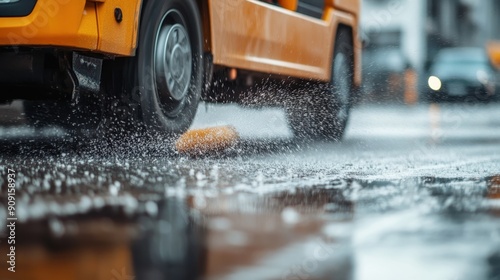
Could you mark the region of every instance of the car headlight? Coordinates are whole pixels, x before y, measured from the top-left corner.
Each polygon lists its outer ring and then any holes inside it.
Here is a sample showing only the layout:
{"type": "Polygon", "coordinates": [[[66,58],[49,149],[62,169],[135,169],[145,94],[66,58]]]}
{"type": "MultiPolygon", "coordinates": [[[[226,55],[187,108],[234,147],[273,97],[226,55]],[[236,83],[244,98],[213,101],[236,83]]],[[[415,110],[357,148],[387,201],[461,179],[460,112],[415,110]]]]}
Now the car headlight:
{"type": "Polygon", "coordinates": [[[441,81],[438,77],[434,76],[430,76],[428,80],[428,85],[432,90],[436,91],[440,90],[442,86],[442,82],[441,81]]]}
{"type": "Polygon", "coordinates": [[[490,74],[487,72],[483,70],[480,70],[476,72],[476,76],[477,80],[483,84],[487,84],[491,80],[490,78],[490,74]]]}

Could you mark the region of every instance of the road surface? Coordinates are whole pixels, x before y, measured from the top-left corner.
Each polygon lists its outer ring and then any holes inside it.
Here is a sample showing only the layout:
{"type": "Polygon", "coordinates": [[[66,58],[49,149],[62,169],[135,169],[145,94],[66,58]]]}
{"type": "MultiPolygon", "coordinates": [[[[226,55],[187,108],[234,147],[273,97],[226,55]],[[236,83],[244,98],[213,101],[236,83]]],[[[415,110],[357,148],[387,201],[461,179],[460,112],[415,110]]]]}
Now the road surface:
{"type": "MultiPolygon", "coordinates": [[[[0,243],[2,262],[0,278],[27,279],[31,270],[52,275],[54,279],[62,279],[73,272],[81,279],[154,279],[163,273],[162,262],[175,260],[187,248],[206,248],[205,255],[187,254],[194,271],[197,258],[203,261],[205,279],[500,279],[500,104],[454,104],[409,105],[365,104],[353,110],[343,143],[302,143],[293,140],[282,111],[273,109],[242,109],[236,106],[201,105],[193,127],[232,124],[243,138],[235,148],[220,154],[193,159],[176,154],[168,143],[155,140],[116,144],[96,142],[75,143],[57,129],[48,129],[38,133],[22,125],[23,119],[10,111],[8,125],[0,129],[2,153],[0,157],[2,201],[0,205],[0,221],[7,221],[7,167],[16,171],[16,273],[8,273],[6,238],[0,243]],[[174,225],[184,223],[184,234],[172,235],[174,225]]],[[[10,229],[2,227],[4,238],[10,229]]]]}

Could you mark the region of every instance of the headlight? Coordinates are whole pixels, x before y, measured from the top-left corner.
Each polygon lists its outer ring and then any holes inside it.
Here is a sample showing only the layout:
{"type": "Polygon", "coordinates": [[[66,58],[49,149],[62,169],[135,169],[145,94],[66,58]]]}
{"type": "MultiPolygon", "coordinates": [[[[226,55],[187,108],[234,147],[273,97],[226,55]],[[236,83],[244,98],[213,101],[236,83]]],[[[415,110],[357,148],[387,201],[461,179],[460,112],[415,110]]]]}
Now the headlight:
{"type": "Polygon", "coordinates": [[[442,85],[441,81],[438,77],[434,76],[430,76],[428,80],[428,84],[429,86],[432,90],[437,91],[441,89],[442,85]]]}
{"type": "Polygon", "coordinates": [[[478,70],[476,73],[476,77],[480,83],[481,82],[482,84],[486,84],[490,81],[490,77],[489,73],[483,70],[478,70]]]}

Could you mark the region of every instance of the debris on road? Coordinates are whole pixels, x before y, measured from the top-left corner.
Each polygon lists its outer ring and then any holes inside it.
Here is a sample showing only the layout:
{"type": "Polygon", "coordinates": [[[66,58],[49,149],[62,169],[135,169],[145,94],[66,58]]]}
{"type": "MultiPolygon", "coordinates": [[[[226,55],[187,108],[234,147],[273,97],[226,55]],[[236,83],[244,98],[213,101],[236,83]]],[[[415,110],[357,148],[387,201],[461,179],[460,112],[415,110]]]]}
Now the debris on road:
{"type": "Polygon", "coordinates": [[[196,129],[190,130],[183,134],[177,141],[175,145],[177,151],[181,154],[192,156],[196,156],[209,155],[215,153],[221,152],[235,146],[239,139],[239,134],[233,126],[217,126],[201,129],[196,129]]]}

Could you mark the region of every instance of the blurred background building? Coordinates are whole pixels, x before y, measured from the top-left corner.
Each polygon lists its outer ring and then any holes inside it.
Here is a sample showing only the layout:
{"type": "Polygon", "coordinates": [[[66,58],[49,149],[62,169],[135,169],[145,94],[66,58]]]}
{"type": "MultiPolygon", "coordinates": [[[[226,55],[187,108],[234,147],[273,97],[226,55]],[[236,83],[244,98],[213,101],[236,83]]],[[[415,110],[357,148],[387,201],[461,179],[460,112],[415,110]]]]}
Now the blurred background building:
{"type": "Polygon", "coordinates": [[[489,41],[493,40],[500,39],[500,1],[496,0],[483,0],[479,1],[475,0],[428,0],[427,17],[427,59],[432,59],[438,50],[444,47],[466,46],[469,47],[484,47],[489,41]]]}
{"type": "Polygon", "coordinates": [[[405,90],[404,75],[405,70],[412,69],[419,76],[424,76],[427,65],[442,48],[464,46],[485,47],[488,42],[494,40],[500,40],[500,0],[418,0],[362,0],[361,31],[364,43],[363,67],[364,83],[364,93],[378,100],[383,99],[400,100],[404,99],[403,94],[405,90]]]}

